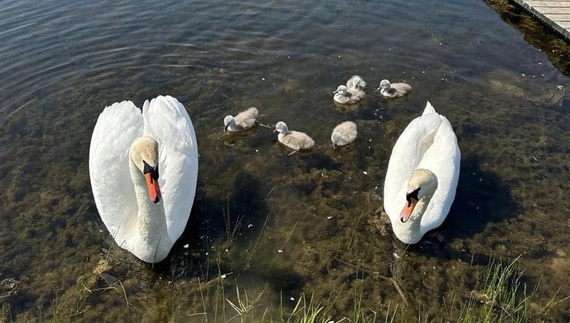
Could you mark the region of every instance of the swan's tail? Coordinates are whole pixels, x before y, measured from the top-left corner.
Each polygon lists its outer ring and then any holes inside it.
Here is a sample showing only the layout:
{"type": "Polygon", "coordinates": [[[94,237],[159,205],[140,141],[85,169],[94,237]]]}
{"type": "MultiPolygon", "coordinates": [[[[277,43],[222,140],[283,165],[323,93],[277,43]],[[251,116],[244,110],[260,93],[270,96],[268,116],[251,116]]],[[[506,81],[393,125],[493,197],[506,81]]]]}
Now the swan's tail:
{"type": "Polygon", "coordinates": [[[422,116],[428,114],[432,113],[436,113],[435,109],[434,108],[429,101],[427,101],[426,106],[422,114],[422,116]]]}

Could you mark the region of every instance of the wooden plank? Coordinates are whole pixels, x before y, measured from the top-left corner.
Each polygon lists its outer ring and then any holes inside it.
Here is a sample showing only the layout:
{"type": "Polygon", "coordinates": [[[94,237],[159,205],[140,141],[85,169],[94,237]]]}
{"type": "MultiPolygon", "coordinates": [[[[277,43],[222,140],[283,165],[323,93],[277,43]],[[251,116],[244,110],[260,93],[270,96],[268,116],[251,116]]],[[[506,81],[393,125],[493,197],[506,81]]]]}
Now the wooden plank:
{"type": "Polygon", "coordinates": [[[526,3],[530,6],[534,6],[555,7],[566,7],[570,6],[570,1],[554,1],[534,0],[522,0],[517,1],[515,0],[515,2],[522,2],[526,3]]]}
{"type": "Polygon", "coordinates": [[[560,26],[565,29],[570,33],[570,21],[564,21],[566,22],[562,22],[561,21],[560,26]]]}
{"type": "Polygon", "coordinates": [[[569,21],[570,19],[570,15],[568,14],[559,14],[551,13],[549,14],[545,14],[544,16],[554,22],[558,23],[564,21],[569,21]]]}
{"type": "Polygon", "coordinates": [[[552,14],[570,14],[570,6],[566,7],[544,7],[534,6],[536,7],[532,7],[543,14],[547,15],[552,14]]]}
{"type": "Polygon", "coordinates": [[[568,41],[570,41],[570,0],[558,0],[554,1],[550,0],[513,0],[515,2],[537,19],[564,37],[568,41]]]}

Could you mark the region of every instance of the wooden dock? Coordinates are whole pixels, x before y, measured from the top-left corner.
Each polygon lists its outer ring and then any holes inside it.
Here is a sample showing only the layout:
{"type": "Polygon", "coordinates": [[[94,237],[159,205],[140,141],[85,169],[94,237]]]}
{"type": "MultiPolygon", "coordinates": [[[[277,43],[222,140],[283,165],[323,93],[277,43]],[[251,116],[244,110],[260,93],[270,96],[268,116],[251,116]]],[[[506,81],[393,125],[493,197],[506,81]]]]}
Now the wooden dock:
{"type": "Polygon", "coordinates": [[[570,0],[560,0],[556,1],[546,0],[514,0],[514,2],[521,6],[532,15],[561,35],[568,41],[570,41],[570,0]]]}

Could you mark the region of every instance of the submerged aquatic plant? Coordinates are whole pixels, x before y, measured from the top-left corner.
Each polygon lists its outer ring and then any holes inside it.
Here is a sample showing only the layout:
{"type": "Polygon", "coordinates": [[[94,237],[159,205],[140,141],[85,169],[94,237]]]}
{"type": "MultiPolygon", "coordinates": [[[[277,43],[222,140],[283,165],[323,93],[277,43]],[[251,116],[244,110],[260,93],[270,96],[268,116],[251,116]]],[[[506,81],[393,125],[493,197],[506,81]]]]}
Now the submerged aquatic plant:
{"type": "Polygon", "coordinates": [[[531,321],[529,309],[530,307],[530,301],[537,292],[538,284],[530,293],[526,285],[522,280],[522,271],[519,270],[518,265],[519,256],[511,262],[507,264],[502,263],[492,258],[478,281],[479,286],[478,291],[472,291],[471,296],[466,302],[462,304],[457,323],[489,323],[494,322],[525,323],[531,321]]]}
{"type": "Polygon", "coordinates": [[[320,322],[325,323],[331,321],[330,317],[324,306],[320,303],[316,303],[312,296],[307,302],[306,296],[303,294],[298,300],[295,307],[292,312],[290,316],[287,320],[287,322],[312,323],[316,323],[320,322]]]}
{"type": "Polygon", "coordinates": [[[230,319],[230,322],[234,318],[239,317],[241,322],[246,322],[250,316],[253,322],[254,312],[255,308],[259,306],[258,302],[262,296],[263,292],[259,293],[259,294],[254,300],[250,300],[248,296],[247,291],[243,290],[243,296],[240,292],[239,288],[236,284],[236,293],[237,301],[233,302],[226,298],[226,300],[235,311],[237,313],[234,317],[230,319]]]}

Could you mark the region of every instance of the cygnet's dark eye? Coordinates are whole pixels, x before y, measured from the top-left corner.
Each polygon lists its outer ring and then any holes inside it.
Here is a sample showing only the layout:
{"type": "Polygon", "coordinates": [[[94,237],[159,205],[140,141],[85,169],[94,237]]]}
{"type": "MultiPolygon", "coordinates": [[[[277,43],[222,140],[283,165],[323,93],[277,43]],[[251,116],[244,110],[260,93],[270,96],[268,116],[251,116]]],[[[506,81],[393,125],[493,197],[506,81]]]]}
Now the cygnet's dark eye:
{"type": "Polygon", "coordinates": [[[417,201],[419,200],[418,195],[420,188],[417,188],[417,189],[410,193],[407,193],[406,195],[406,199],[408,203],[408,208],[411,204],[411,200],[412,198],[416,200],[417,201]]]}

